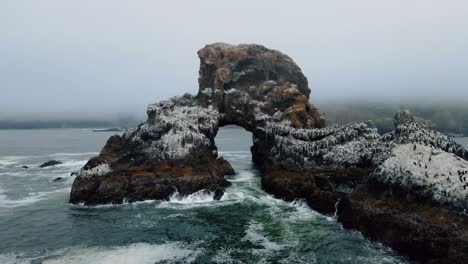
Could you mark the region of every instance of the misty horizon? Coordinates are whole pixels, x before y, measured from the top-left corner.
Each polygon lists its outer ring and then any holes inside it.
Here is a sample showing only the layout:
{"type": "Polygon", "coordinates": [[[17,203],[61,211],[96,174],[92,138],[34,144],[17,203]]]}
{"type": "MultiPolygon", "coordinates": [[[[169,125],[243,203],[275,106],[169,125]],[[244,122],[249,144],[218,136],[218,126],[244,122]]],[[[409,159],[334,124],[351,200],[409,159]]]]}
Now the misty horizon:
{"type": "Polygon", "coordinates": [[[462,1],[453,1],[449,4],[435,1],[377,3],[373,1],[359,1],[351,3],[311,3],[307,1],[294,2],[286,6],[277,1],[253,2],[239,1],[234,5],[208,3],[146,2],[139,5],[117,1],[108,2],[82,1],[72,4],[59,1],[44,1],[25,4],[15,1],[0,4],[0,29],[2,40],[0,44],[0,85],[2,92],[0,99],[0,111],[3,116],[35,114],[47,115],[79,113],[85,115],[133,112],[145,114],[146,105],[185,93],[197,94],[199,61],[196,52],[207,44],[216,42],[261,44],[289,55],[299,66],[308,79],[311,92],[310,101],[314,103],[330,100],[398,100],[421,99],[466,101],[468,91],[468,41],[468,18],[464,12],[468,4],[462,1]]]}
{"type": "MultiPolygon", "coordinates": [[[[411,111],[415,108],[436,108],[438,109],[446,107],[451,109],[458,108],[468,111],[468,98],[401,98],[363,98],[352,97],[346,98],[314,100],[312,97],[309,101],[318,108],[321,113],[328,115],[327,110],[334,106],[349,106],[351,111],[353,106],[364,107],[374,107],[378,106],[393,109],[395,113],[401,108],[407,108],[411,111]]],[[[142,121],[146,120],[147,114],[146,112],[148,104],[137,105],[123,109],[119,108],[115,109],[95,109],[91,112],[86,111],[84,112],[79,109],[70,109],[66,111],[54,110],[38,112],[32,110],[28,112],[0,112],[0,121],[5,120],[28,121],[36,120],[36,121],[73,120],[89,120],[93,121],[112,120],[116,120],[122,118],[130,118],[142,121]]],[[[157,103],[158,101],[152,102],[157,103]]]]}

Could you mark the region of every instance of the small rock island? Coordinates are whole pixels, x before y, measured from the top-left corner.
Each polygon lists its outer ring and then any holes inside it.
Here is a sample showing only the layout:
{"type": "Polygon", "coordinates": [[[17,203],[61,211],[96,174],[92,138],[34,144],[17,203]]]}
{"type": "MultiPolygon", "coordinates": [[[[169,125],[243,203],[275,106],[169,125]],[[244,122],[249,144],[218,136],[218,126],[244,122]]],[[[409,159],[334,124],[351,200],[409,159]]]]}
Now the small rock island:
{"type": "Polygon", "coordinates": [[[70,203],[90,205],[141,201],[149,199],[166,199],[176,192],[186,195],[202,190],[211,193],[214,199],[220,199],[231,183],[223,177],[235,173],[229,162],[219,157],[214,139],[219,127],[232,124],[240,126],[253,133],[252,158],[261,173],[263,189],[283,200],[305,199],[310,207],[321,213],[332,215],[346,228],[357,229],[367,238],[380,241],[402,254],[420,262],[441,263],[464,263],[468,258],[468,155],[466,150],[450,138],[415,121],[408,110],[402,109],[394,118],[395,130],[381,136],[376,129],[364,123],[327,126],[325,118],[309,100],[310,91],[306,77],[290,57],[278,51],[252,44],[233,45],[215,42],[197,51],[200,61],[198,94],[194,96],[188,94],[148,106],[147,120],[136,128],[110,138],[98,156],[91,159],[79,172],[73,183],[70,198],[70,203]]]}

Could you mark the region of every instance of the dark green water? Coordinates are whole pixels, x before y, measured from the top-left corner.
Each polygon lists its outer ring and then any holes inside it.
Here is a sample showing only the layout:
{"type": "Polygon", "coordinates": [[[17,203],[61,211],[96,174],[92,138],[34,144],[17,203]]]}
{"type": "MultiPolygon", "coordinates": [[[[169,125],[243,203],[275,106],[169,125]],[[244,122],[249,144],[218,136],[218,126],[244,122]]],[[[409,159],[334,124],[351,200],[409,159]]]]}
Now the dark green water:
{"type": "Polygon", "coordinates": [[[331,217],[325,217],[307,208],[302,201],[290,203],[275,199],[261,190],[259,176],[250,159],[251,135],[243,130],[229,127],[220,130],[216,139],[221,155],[231,162],[237,174],[228,178],[234,183],[219,202],[203,194],[194,194],[187,197],[174,196],[167,202],[150,201],[136,204],[112,205],[92,207],[74,206],[67,203],[70,188],[73,178],[69,176],[70,172],[78,169],[91,157],[97,153],[111,133],[94,133],[88,130],[44,130],[0,131],[0,263],[208,263],[401,263],[406,262],[386,247],[365,239],[357,232],[345,230],[331,217]],[[39,169],[38,164],[51,159],[58,159],[65,164],[50,168],[39,169]],[[52,182],[55,177],[63,177],[64,181],[52,182]],[[30,169],[21,169],[21,165],[28,165],[30,169]]]}

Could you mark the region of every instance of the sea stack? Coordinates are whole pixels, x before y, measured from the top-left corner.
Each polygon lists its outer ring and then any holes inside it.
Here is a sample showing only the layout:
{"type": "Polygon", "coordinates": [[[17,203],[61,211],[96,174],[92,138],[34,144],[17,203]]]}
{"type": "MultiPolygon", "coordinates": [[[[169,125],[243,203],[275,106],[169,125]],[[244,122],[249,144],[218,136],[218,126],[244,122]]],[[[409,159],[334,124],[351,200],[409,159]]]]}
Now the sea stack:
{"type": "Polygon", "coordinates": [[[219,126],[234,124],[241,126],[262,138],[270,123],[299,128],[311,128],[324,126],[325,119],[308,100],[310,92],[305,76],[291,58],[278,51],[268,49],[260,45],[231,45],[223,43],[214,43],[198,51],[200,62],[199,92],[195,97],[188,94],[148,106],[147,113],[148,119],[136,128],[126,131],[122,136],[116,135],[110,138],[98,157],[91,159],[80,171],[73,184],[69,202],[91,204],[131,202],[149,199],[166,199],[175,192],[185,196],[203,189],[216,193],[217,199],[230,184],[223,176],[235,173],[229,163],[222,159],[218,159],[217,150],[214,141],[219,126]]]}
{"type": "Polygon", "coordinates": [[[254,44],[233,45],[215,42],[198,51],[200,62],[198,95],[188,94],[147,106],[148,119],[136,128],[110,138],[98,156],[90,160],[79,172],[73,183],[70,199],[72,203],[94,204],[131,202],[149,199],[166,199],[176,192],[184,196],[204,189],[212,194],[214,199],[220,199],[230,184],[223,176],[235,173],[228,161],[219,158],[214,139],[220,126],[232,124],[238,125],[253,133],[252,157],[262,176],[262,188],[283,200],[305,199],[310,207],[324,214],[335,214],[344,227],[359,230],[368,238],[380,241],[415,260],[425,262],[463,263],[468,257],[468,220],[461,212],[468,207],[468,191],[463,177],[461,181],[459,172],[468,170],[468,152],[450,138],[416,121],[408,110],[402,109],[394,117],[395,130],[383,135],[364,123],[326,126],[325,119],[316,107],[309,102],[310,89],[306,77],[290,57],[278,51],[254,44]]]}

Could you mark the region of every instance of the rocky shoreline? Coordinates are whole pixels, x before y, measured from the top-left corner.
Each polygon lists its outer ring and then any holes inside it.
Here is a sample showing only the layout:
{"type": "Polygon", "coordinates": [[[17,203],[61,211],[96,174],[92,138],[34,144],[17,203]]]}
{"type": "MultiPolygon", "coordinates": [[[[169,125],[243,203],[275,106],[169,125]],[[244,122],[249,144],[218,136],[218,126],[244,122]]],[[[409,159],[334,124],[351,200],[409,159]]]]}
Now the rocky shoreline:
{"type": "Polygon", "coordinates": [[[375,129],[363,123],[353,123],[341,126],[326,126],[324,116],[309,101],[310,90],[306,78],[292,59],[280,52],[257,45],[214,43],[200,50],[199,92],[196,96],[186,95],[148,106],[148,119],[136,128],[110,138],[98,157],[93,158],[81,169],[72,186],[70,202],[88,205],[139,201],[147,199],[168,199],[175,191],[184,196],[205,189],[219,200],[230,183],[223,176],[235,173],[228,162],[219,158],[214,140],[219,127],[231,124],[238,125],[253,133],[252,158],[262,175],[262,188],[279,198],[287,200],[305,199],[311,208],[325,214],[336,214],[338,221],[346,228],[357,229],[370,239],[381,241],[401,253],[417,261],[436,263],[461,263],[468,258],[468,219],[462,212],[468,208],[468,152],[448,137],[416,122],[408,111],[403,108],[395,117],[395,131],[380,136],[375,129]]]}

